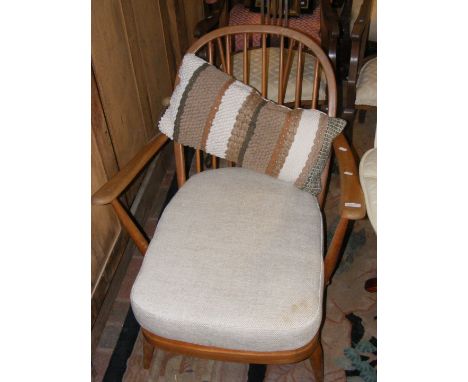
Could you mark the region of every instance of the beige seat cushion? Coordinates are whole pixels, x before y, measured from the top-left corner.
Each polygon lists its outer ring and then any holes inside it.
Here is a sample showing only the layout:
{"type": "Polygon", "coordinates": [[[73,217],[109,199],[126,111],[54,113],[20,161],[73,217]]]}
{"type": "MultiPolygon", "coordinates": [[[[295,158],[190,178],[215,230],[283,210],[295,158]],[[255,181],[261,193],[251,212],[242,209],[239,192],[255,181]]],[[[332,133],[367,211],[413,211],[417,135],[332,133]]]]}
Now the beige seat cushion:
{"type": "Polygon", "coordinates": [[[370,60],[363,65],[360,71],[356,87],[356,99],[355,104],[360,105],[377,106],[377,57],[370,60]]]}
{"type": "Polygon", "coordinates": [[[361,159],[359,171],[360,175],[360,179],[365,198],[368,217],[375,231],[377,232],[377,147],[366,152],[361,159]]]}
{"type": "Polygon", "coordinates": [[[262,351],[292,350],[301,347],[311,341],[320,326],[322,314],[323,274],[322,245],[322,217],[316,198],[308,193],[297,189],[291,184],[241,168],[224,168],[203,172],[190,178],[174,197],[163,213],[131,293],[131,303],[135,316],[142,327],[160,336],[196,344],[241,350],[262,351]]]}
{"type": "MultiPolygon", "coordinates": [[[[278,98],[279,68],[280,49],[276,47],[268,48],[269,60],[269,67],[268,90],[267,98],[277,102],[278,98]]],[[[250,71],[249,80],[249,85],[261,92],[262,58],[262,49],[251,49],[249,52],[250,71]]],[[[312,100],[312,89],[314,76],[315,58],[312,54],[305,53],[302,91],[301,100],[312,100]]],[[[297,69],[297,51],[293,57],[288,84],[286,90],[284,102],[286,103],[295,101],[295,85],[297,69]]],[[[243,80],[243,52],[235,54],[233,58],[233,72],[235,79],[243,80]]],[[[319,100],[326,100],[326,80],[324,74],[321,77],[319,93],[319,100]]],[[[286,66],[287,49],[285,53],[284,65],[286,66]]]]}

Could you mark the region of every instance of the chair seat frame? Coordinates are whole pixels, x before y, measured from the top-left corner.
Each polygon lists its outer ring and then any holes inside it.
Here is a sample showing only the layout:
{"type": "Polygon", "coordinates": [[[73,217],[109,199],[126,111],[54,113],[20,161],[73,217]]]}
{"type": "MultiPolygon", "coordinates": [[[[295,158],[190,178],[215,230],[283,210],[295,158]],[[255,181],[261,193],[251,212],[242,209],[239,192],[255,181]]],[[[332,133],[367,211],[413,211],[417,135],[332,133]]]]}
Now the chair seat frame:
{"type": "MultiPolygon", "coordinates": [[[[161,337],[142,328],[144,339],[144,367],[149,368],[154,348],[156,347],[180,354],[225,361],[264,364],[281,364],[298,362],[309,358],[316,377],[316,381],[323,381],[323,352],[320,340],[320,331],[303,347],[292,350],[268,352],[243,351],[198,345],[161,337]]],[[[341,248],[347,229],[349,220],[357,220],[366,216],[364,198],[359,182],[357,166],[350,148],[344,136],[340,134],[333,142],[334,153],[339,166],[341,195],[340,204],[340,219],[324,260],[324,284],[328,285],[340,257],[341,248]]],[[[92,196],[92,203],[98,205],[111,204],[122,224],[136,244],[141,253],[145,254],[148,247],[148,241],[119,201],[119,196],[146,165],[168,142],[168,138],[162,133],[154,138],[116,175],[92,196]]],[[[304,46],[311,50],[320,62],[327,79],[328,93],[328,115],[335,118],[337,105],[337,92],[334,72],[332,64],[319,45],[310,38],[300,32],[280,26],[264,25],[241,25],[217,29],[203,36],[190,47],[188,53],[196,53],[208,43],[210,62],[213,62],[213,41],[219,42],[218,47],[222,50],[221,38],[226,37],[226,52],[229,52],[229,35],[238,34],[261,33],[263,37],[267,34],[273,34],[297,40],[300,50],[304,46]]],[[[181,144],[174,142],[178,186],[182,187],[186,180],[184,150],[181,144]]],[[[327,166],[322,177],[323,189],[318,198],[321,208],[324,200],[326,180],[329,166],[327,166]]],[[[226,55],[223,64],[223,69],[231,75],[230,60],[226,55]]],[[[295,102],[297,108],[300,104],[300,96],[295,102]]],[[[262,49],[267,49],[263,44],[262,49]]]]}

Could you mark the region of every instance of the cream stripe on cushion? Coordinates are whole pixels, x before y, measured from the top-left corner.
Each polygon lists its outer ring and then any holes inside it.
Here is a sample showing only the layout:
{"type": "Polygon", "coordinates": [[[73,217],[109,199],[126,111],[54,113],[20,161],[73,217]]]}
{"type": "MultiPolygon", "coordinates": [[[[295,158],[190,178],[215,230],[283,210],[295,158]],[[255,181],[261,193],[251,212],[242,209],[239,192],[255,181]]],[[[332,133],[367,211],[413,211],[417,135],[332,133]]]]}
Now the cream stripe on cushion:
{"type": "Polygon", "coordinates": [[[304,110],[295,137],[284,164],[279,174],[278,179],[293,182],[299,177],[307,161],[310,152],[314,143],[315,136],[319,125],[319,113],[311,113],[304,110]]]}
{"type": "Polygon", "coordinates": [[[170,106],[166,111],[162,118],[161,118],[159,126],[160,130],[170,138],[173,139],[174,128],[174,124],[173,122],[176,118],[182,96],[194,72],[201,66],[207,62],[197,57],[193,54],[186,54],[184,58],[178,74],[179,76],[179,83],[176,87],[171,97],[170,106]]]}
{"type": "Polygon", "coordinates": [[[237,115],[245,100],[251,91],[251,88],[240,82],[234,82],[227,90],[223,96],[218,111],[215,116],[207,141],[206,147],[206,151],[223,158],[227,149],[228,141],[235,123],[237,115]]]}

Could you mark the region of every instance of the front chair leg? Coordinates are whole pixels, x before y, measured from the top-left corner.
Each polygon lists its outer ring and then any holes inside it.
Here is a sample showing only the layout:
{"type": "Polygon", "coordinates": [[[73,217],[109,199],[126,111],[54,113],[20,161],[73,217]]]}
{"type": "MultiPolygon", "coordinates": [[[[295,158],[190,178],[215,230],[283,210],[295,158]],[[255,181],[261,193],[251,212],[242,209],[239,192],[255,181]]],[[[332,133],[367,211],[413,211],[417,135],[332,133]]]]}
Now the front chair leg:
{"type": "Polygon", "coordinates": [[[310,362],[312,367],[315,378],[315,382],[323,382],[324,380],[324,370],[323,351],[321,343],[319,339],[315,348],[310,358],[310,362]]]}
{"type": "Polygon", "coordinates": [[[152,359],[154,350],[154,347],[144,336],[143,341],[143,368],[145,369],[149,369],[151,364],[152,359]]]}
{"type": "Polygon", "coordinates": [[[249,364],[248,377],[248,378],[247,382],[263,382],[265,378],[266,373],[267,365],[259,364],[249,364]]]}

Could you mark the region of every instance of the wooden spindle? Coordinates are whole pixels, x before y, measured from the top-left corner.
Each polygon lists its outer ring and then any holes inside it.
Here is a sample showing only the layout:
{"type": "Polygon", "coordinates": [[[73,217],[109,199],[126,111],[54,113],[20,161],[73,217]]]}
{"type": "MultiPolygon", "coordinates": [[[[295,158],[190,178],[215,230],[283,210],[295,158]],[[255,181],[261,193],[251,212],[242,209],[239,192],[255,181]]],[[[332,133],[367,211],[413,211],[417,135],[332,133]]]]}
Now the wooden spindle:
{"type": "Polygon", "coordinates": [[[298,49],[297,66],[296,81],[295,102],[295,108],[296,108],[300,107],[301,103],[302,88],[303,61],[303,45],[300,41],[298,49]]]}
{"type": "Polygon", "coordinates": [[[232,69],[231,50],[231,35],[226,35],[226,42],[225,40],[226,48],[226,64],[227,74],[232,75],[232,69]]]}
{"type": "Polygon", "coordinates": [[[213,42],[211,41],[209,41],[208,44],[208,60],[210,64],[213,64],[214,59],[213,55],[214,56],[213,42]]]}
{"type": "Polygon", "coordinates": [[[225,59],[224,51],[221,39],[219,36],[217,39],[216,37],[217,44],[220,54],[221,59],[221,63],[224,72],[227,72],[226,60],[225,59]]]}
{"type": "MultiPolygon", "coordinates": [[[[280,26],[282,25],[283,7],[283,1],[281,0],[279,0],[279,4],[277,10],[278,8],[278,16],[277,25],[280,26]]],[[[286,0],[285,0],[286,2],[288,1],[286,0]]]]}
{"type": "Polygon", "coordinates": [[[174,153],[176,165],[176,170],[178,187],[179,189],[183,186],[186,181],[185,159],[184,150],[183,146],[181,144],[174,142],[174,153]]]}
{"type": "Polygon", "coordinates": [[[283,24],[286,28],[288,25],[289,8],[289,1],[287,0],[285,0],[285,9],[284,24],[283,24]]]}
{"type": "Polygon", "coordinates": [[[196,161],[196,169],[197,173],[200,173],[202,170],[201,151],[200,149],[196,149],[195,157],[196,161]]]}
{"type": "Polygon", "coordinates": [[[278,103],[283,105],[284,101],[284,95],[283,91],[284,85],[284,37],[282,34],[280,38],[279,67],[279,72],[278,93],[278,103]]]}
{"type": "Polygon", "coordinates": [[[264,32],[262,35],[262,96],[266,98],[267,96],[267,91],[268,71],[268,64],[267,60],[268,58],[267,54],[266,41],[266,35],[264,32]]]}
{"type": "Polygon", "coordinates": [[[217,160],[218,158],[216,156],[212,155],[212,169],[216,169],[217,167],[217,160]]]}
{"type": "Polygon", "coordinates": [[[262,25],[265,24],[265,1],[263,0],[261,0],[261,23],[262,25]]]}
{"type": "Polygon", "coordinates": [[[285,69],[283,77],[283,91],[282,89],[283,96],[283,100],[284,98],[289,81],[289,76],[292,65],[293,57],[294,53],[294,49],[296,41],[297,40],[290,39],[289,42],[288,52],[285,69]]]}
{"type": "Polygon", "coordinates": [[[316,61],[314,67],[314,79],[312,97],[312,103],[311,108],[313,109],[317,109],[317,105],[319,96],[320,73],[320,66],[319,61],[316,57],[316,61]]]}
{"type": "Polygon", "coordinates": [[[270,24],[271,14],[270,16],[271,6],[271,0],[267,0],[267,7],[266,20],[266,24],[268,25],[270,24]]]}
{"type": "Polygon", "coordinates": [[[276,25],[276,20],[277,8],[277,4],[276,0],[271,0],[272,3],[271,8],[272,12],[273,12],[271,21],[271,25],[276,25]]]}
{"type": "MultiPolygon", "coordinates": [[[[243,54],[243,82],[248,85],[249,83],[249,65],[248,44],[248,35],[249,34],[245,33],[243,35],[244,39],[243,54]]],[[[262,4],[263,6],[263,1],[262,4]]]]}

